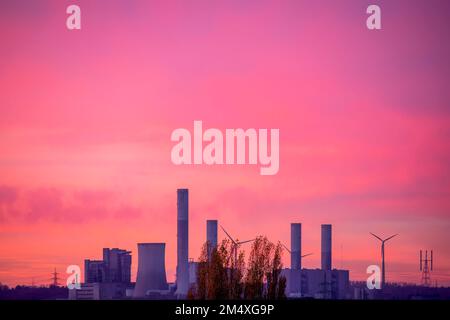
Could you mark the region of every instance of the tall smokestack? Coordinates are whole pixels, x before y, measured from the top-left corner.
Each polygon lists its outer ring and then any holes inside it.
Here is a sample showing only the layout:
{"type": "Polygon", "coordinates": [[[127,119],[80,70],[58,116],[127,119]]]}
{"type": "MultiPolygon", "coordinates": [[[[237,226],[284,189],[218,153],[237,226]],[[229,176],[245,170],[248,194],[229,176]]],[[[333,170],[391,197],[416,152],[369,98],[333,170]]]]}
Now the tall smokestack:
{"type": "Polygon", "coordinates": [[[331,270],[332,266],[332,249],[331,251],[332,245],[332,225],[330,224],[322,224],[321,229],[321,269],[324,270],[331,270]]]}
{"type": "Polygon", "coordinates": [[[291,223],[291,269],[293,270],[297,270],[301,269],[301,223],[291,223]]]}
{"type": "Polygon", "coordinates": [[[218,221],[216,220],[207,220],[207,238],[208,252],[208,256],[209,258],[212,251],[212,249],[217,247],[218,239],[217,234],[218,236],[218,221]]]}
{"type": "Polygon", "coordinates": [[[177,294],[182,296],[186,296],[188,291],[189,281],[188,247],[188,189],[178,189],[177,192],[177,279],[177,294]]]}

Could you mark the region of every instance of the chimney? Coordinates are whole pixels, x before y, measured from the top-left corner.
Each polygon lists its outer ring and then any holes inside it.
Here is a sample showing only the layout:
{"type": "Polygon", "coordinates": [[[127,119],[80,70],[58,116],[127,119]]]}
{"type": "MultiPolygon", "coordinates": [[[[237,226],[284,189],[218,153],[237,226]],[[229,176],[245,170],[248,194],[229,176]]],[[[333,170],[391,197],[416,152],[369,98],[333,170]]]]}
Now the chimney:
{"type": "Polygon", "coordinates": [[[332,268],[332,249],[331,251],[332,245],[332,225],[330,224],[322,224],[321,229],[321,269],[324,270],[331,270],[332,268]]]}
{"type": "Polygon", "coordinates": [[[293,270],[297,270],[301,269],[301,223],[291,223],[291,269],[293,270]]]}
{"type": "Polygon", "coordinates": [[[206,233],[207,231],[207,238],[208,252],[208,256],[209,258],[213,248],[216,248],[218,243],[218,221],[216,220],[207,220],[207,228],[206,233]]]}
{"type": "Polygon", "coordinates": [[[184,297],[187,295],[189,283],[189,274],[188,251],[188,189],[178,189],[177,192],[177,274],[176,278],[177,288],[177,295],[184,297]]]}

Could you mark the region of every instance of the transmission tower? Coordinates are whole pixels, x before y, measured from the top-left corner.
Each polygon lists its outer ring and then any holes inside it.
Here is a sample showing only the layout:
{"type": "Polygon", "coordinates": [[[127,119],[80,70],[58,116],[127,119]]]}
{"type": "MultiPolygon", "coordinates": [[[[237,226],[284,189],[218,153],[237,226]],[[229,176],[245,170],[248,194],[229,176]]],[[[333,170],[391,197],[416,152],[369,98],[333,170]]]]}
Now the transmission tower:
{"type": "Polygon", "coordinates": [[[57,280],[61,279],[57,276],[60,274],[56,271],[56,268],[55,268],[53,273],[52,274],[52,279],[51,277],[52,282],[52,286],[56,286],[55,287],[59,286],[59,281],[57,280]]]}
{"type": "Polygon", "coordinates": [[[433,250],[431,250],[430,255],[430,260],[428,257],[428,252],[426,249],[425,254],[425,258],[423,258],[422,250],[420,250],[420,271],[422,271],[422,275],[421,282],[423,286],[427,286],[427,287],[431,285],[431,277],[430,275],[433,270],[433,250]]]}

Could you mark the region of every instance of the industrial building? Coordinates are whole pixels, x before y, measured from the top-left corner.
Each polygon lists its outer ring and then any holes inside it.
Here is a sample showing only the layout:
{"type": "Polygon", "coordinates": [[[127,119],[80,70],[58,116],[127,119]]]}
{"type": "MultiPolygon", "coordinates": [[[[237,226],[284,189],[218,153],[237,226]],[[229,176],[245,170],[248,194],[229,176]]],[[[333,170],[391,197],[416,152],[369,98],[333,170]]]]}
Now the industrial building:
{"type": "MultiPolygon", "coordinates": [[[[114,248],[103,248],[103,260],[85,260],[85,275],[84,282],[79,290],[69,290],[69,299],[121,299],[125,298],[146,299],[163,299],[186,298],[189,288],[196,283],[197,278],[198,262],[188,259],[189,229],[189,208],[188,189],[177,189],[177,252],[176,283],[168,284],[166,276],[165,255],[166,243],[138,243],[138,269],[134,289],[131,280],[131,251],[114,248]]],[[[308,269],[302,268],[302,258],[308,255],[302,255],[302,223],[291,223],[290,263],[290,268],[283,269],[282,273],[287,279],[286,294],[288,298],[299,298],[342,299],[349,298],[349,270],[332,269],[332,227],[329,223],[321,225],[321,269],[308,269]]],[[[218,220],[206,220],[206,240],[208,257],[218,244],[218,220]]]]}
{"type": "Polygon", "coordinates": [[[131,252],[129,251],[116,248],[111,249],[107,248],[103,248],[103,260],[85,260],[85,267],[84,272],[85,274],[84,283],[103,283],[105,282],[110,283],[112,282],[117,283],[131,283],[131,252]]]}
{"type": "Polygon", "coordinates": [[[309,269],[301,268],[302,264],[301,245],[301,223],[291,223],[291,269],[283,269],[282,273],[287,279],[286,293],[287,297],[294,298],[338,299],[344,299],[348,298],[350,293],[349,278],[349,270],[344,270],[332,269],[332,226],[328,224],[321,225],[321,269],[309,269]]]}
{"type": "Polygon", "coordinates": [[[190,262],[189,260],[189,286],[195,285],[197,282],[197,275],[198,267],[199,263],[195,261],[191,260],[190,262]]]}
{"type": "Polygon", "coordinates": [[[80,289],[69,290],[69,300],[104,300],[121,299],[125,299],[129,296],[126,291],[130,289],[130,284],[122,283],[112,283],[114,282],[106,283],[107,282],[100,283],[82,283],[80,289]]]}
{"type": "Polygon", "coordinates": [[[116,248],[103,248],[103,260],[85,260],[84,277],[84,283],[82,283],[80,289],[69,290],[69,299],[78,300],[91,300],[114,299],[123,299],[127,297],[127,291],[131,286],[131,264],[132,260],[130,251],[116,248]]]}

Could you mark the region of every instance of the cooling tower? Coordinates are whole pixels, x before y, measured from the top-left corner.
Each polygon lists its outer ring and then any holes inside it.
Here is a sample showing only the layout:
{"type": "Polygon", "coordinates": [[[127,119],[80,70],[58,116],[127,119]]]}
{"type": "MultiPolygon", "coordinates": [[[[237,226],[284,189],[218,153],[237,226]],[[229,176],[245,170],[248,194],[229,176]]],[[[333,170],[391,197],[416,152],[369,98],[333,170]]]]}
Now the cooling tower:
{"type": "Polygon", "coordinates": [[[216,220],[207,220],[207,234],[208,252],[208,256],[210,256],[212,249],[217,247],[218,239],[218,221],[216,220]]]}
{"type": "Polygon", "coordinates": [[[301,268],[301,223],[291,223],[291,269],[294,270],[300,270],[301,268]]]}
{"type": "Polygon", "coordinates": [[[176,278],[177,286],[177,295],[182,296],[186,296],[188,291],[189,283],[189,275],[188,252],[188,189],[178,189],[177,192],[177,274],[176,278]]]}
{"type": "Polygon", "coordinates": [[[166,278],[165,263],[165,243],[138,243],[138,268],[135,288],[133,295],[136,298],[145,297],[147,292],[150,290],[168,290],[168,286],[166,278]]]}
{"type": "Polygon", "coordinates": [[[332,254],[331,250],[332,246],[332,226],[329,224],[323,224],[321,227],[321,269],[324,270],[331,270],[332,266],[332,254]]]}

